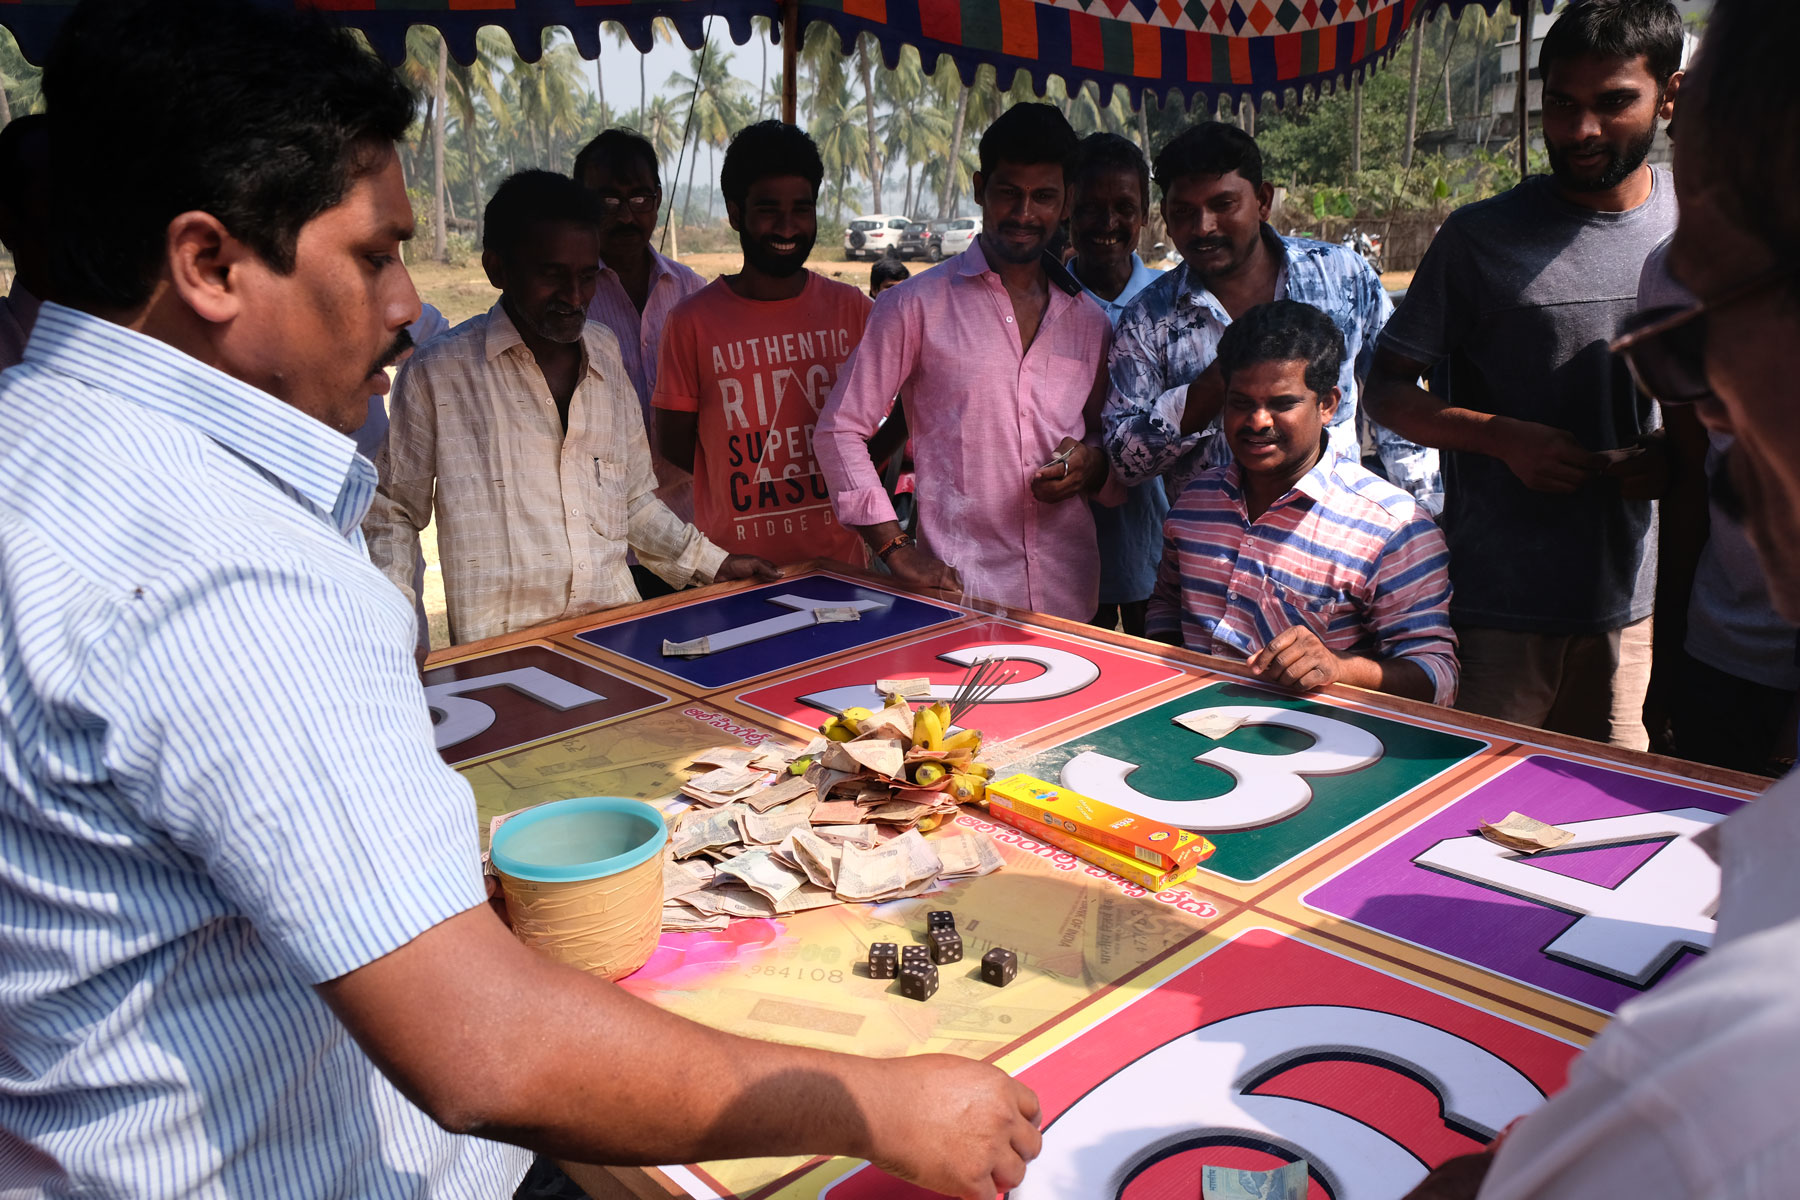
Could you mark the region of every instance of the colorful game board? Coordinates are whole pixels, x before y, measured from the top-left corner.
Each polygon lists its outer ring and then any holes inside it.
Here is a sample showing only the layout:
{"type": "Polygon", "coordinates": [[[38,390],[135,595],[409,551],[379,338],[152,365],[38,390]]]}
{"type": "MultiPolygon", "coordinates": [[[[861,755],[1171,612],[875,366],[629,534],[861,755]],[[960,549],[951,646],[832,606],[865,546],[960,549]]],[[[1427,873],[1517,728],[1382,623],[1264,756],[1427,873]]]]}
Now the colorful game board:
{"type": "MultiPolygon", "coordinates": [[[[695,754],[722,743],[801,745],[825,717],[871,700],[874,679],[925,676],[945,695],[979,658],[1004,657],[1014,679],[968,718],[1005,765],[1211,837],[1219,849],[1190,884],[1154,895],[971,809],[957,820],[997,843],[1005,869],[926,897],[734,923],[725,933],[666,933],[649,965],[624,983],[638,995],[702,1022],[776,1040],[881,1055],[940,1050],[993,1061],[1032,1085],[1045,1103],[1045,1145],[1019,1200],[1192,1200],[1201,1163],[1262,1169],[1305,1158],[1314,1198],[1400,1197],[1436,1162],[1473,1149],[1561,1086],[1570,1060],[1622,1003],[1692,965],[1710,947],[1719,873],[1691,839],[1752,798],[1755,781],[1347,689],[1302,697],[1258,687],[1229,664],[1031,614],[981,612],[899,593],[876,579],[815,569],[769,584],[720,586],[436,659],[425,674],[442,752],[471,780],[482,819],[576,794],[632,795],[669,808],[695,754]],[[921,941],[926,910],[953,909],[966,951],[929,1002],[907,1000],[863,965],[872,941],[921,941]],[[1518,810],[1576,833],[1559,851],[1524,857],[1476,836],[1477,824],[1518,810]],[[979,955],[996,945],[1018,953],[1019,977],[1003,989],[979,980],[979,955]],[[1217,740],[1191,731],[1175,719],[1203,709],[1241,721],[1217,740]],[[698,657],[665,657],[662,644],[715,636],[730,648],[698,657]],[[819,606],[858,609],[856,620],[815,620],[819,606]]],[[[635,1194],[797,1200],[895,1200],[924,1194],[858,1162],[760,1159],[628,1173],[635,1194]]]]}

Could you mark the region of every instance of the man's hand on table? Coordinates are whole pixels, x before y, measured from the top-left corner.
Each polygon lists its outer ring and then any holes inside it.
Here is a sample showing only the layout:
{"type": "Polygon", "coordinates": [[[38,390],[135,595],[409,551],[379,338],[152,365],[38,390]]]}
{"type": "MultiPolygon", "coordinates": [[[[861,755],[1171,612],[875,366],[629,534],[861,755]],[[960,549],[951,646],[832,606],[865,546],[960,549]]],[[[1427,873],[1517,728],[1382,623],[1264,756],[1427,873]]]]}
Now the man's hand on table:
{"type": "Polygon", "coordinates": [[[1104,485],[1109,467],[1106,455],[1098,449],[1066,436],[1058,446],[1057,454],[1062,460],[1039,468],[1031,477],[1030,488],[1035,498],[1042,503],[1054,503],[1096,491],[1104,485]]]}
{"type": "Polygon", "coordinates": [[[755,578],[770,581],[780,578],[780,571],[776,564],[759,556],[740,554],[731,554],[723,561],[714,578],[714,582],[755,578]]]}
{"type": "Polygon", "coordinates": [[[869,1122],[869,1160],[891,1174],[928,1189],[968,1200],[988,1200],[1017,1186],[1041,1148],[1039,1100],[1031,1090],[992,1066],[955,1056],[939,1054],[884,1060],[879,1064],[884,1075],[869,1122]]]}
{"type": "Polygon", "coordinates": [[[1327,647],[1310,628],[1294,626],[1280,632],[1265,646],[1250,657],[1247,664],[1252,673],[1264,681],[1282,687],[1305,691],[1318,690],[1340,680],[1344,666],[1338,655],[1327,647]]]}
{"type": "Polygon", "coordinates": [[[884,561],[888,569],[897,581],[912,587],[958,597],[963,592],[963,582],[958,572],[914,543],[892,551],[884,561]]]}

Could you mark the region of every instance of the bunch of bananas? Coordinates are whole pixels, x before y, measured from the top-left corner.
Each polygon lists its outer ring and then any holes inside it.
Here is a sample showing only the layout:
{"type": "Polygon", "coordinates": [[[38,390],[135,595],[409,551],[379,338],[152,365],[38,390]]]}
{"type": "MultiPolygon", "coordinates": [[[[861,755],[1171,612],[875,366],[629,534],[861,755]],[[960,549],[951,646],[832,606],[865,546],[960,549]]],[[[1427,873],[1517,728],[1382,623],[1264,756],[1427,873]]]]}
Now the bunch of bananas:
{"type": "MultiPolygon", "coordinates": [[[[949,704],[939,701],[913,711],[905,781],[918,788],[946,789],[960,803],[978,803],[985,799],[987,780],[993,776],[992,768],[974,760],[982,747],[982,733],[975,729],[952,730],[949,704]]],[[[853,707],[821,724],[820,731],[829,740],[846,742],[863,732],[865,723],[876,721],[877,713],[865,707],[853,707]]],[[[903,696],[887,695],[884,710],[911,707],[903,696]]],[[[802,774],[811,760],[797,760],[790,769],[802,774]]]]}

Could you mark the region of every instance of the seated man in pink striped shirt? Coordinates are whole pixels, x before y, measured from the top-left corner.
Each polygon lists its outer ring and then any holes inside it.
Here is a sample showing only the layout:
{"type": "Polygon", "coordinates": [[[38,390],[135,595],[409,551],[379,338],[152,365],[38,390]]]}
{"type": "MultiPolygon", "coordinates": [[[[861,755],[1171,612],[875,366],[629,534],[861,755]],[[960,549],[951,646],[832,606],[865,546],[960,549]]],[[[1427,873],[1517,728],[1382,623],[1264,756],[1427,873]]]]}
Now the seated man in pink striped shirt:
{"type": "Polygon", "coordinates": [[[1341,397],[1336,383],[1345,351],[1342,335],[1325,312],[1301,302],[1278,301],[1253,309],[1226,329],[1217,354],[1227,391],[1221,426],[1234,461],[1198,474],[1184,489],[1165,521],[1164,555],[1147,620],[1149,636],[1203,653],[1246,659],[1252,674],[1274,685],[1302,691],[1343,683],[1448,706],[1456,697],[1459,670],[1449,618],[1448,550],[1442,533],[1413,499],[1331,447],[1324,433],[1341,397]]]}

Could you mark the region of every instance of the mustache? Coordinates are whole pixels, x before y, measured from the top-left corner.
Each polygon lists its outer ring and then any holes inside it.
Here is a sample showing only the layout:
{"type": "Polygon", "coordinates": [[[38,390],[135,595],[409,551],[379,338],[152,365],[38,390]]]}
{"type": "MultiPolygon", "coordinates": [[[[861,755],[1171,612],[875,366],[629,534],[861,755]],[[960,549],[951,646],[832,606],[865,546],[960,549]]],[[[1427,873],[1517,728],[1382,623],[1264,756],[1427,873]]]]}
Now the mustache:
{"type": "Polygon", "coordinates": [[[368,373],[372,375],[393,365],[414,348],[414,341],[409,331],[403,328],[398,333],[392,343],[376,360],[368,373]]]}

